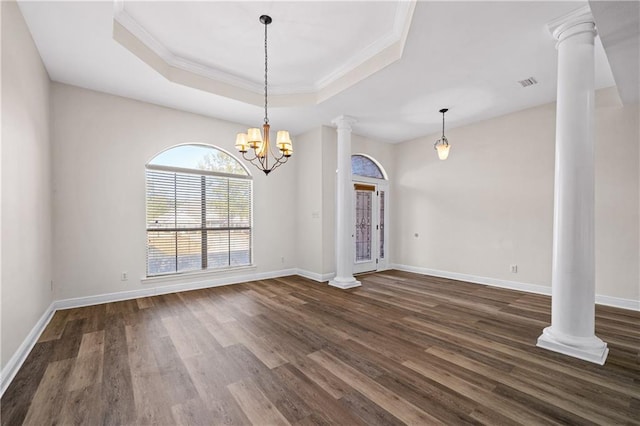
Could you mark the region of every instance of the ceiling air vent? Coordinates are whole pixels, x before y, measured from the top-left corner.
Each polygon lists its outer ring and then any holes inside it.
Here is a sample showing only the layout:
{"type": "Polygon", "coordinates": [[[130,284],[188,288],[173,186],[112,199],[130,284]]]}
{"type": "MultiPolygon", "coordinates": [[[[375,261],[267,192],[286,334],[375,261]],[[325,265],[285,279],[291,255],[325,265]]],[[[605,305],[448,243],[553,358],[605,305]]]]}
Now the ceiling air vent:
{"type": "Polygon", "coordinates": [[[533,77],[529,77],[529,78],[522,80],[518,82],[522,87],[526,87],[534,85],[538,83],[536,79],[533,77]]]}

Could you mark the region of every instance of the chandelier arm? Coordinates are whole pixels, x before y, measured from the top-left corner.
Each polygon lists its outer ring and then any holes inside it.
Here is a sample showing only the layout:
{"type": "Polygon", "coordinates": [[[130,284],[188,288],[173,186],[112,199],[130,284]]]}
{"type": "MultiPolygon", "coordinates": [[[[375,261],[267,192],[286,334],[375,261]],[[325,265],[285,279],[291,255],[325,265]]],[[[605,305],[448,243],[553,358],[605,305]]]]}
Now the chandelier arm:
{"type": "Polygon", "coordinates": [[[274,166],[278,165],[283,164],[287,161],[287,158],[283,155],[279,156],[281,157],[274,157],[274,162],[275,160],[274,166]],[[282,159],[285,158],[284,160],[282,159]]]}
{"type": "Polygon", "coordinates": [[[263,163],[261,159],[258,155],[254,155],[254,157],[252,158],[247,158],[243,153],[243,157],[259,170],[265,172],[265,168],[263,163]],[[254,160],[258,160],[257,162],[254,160]]]}
{"type": "Polygon", "coordinates": [[[243,152],[242,154],[244,159],[248,161],[253,164],[254,160],[259,157],[257,155],[255,152],[255,150],[253,150],[254,154],[255,155],[251,158],[248,157],[247,154],[248,151],[243,152]]]}
{"type": "Polygon", "coordinates": [[[283,155],[279,156],[281,157],[276,157],[274,158],[274,162],[271,167],[270,170],[273,170],[283,164],[289,159],[283,155]],[[284,157],[284,161],[283,159],[284,157]]]}
{"type": "Polygon", "coordinates": [[[243,154],[243,158],[248,161],[254,166],[258,169],[264,172],[268,173],[279,167],[281,165],[286,163],[290,159],[283,154],[278,157],[274,157],[274,162],[270,168],[265,166],[264,158],[254,154],[253,158],[249,158],[244,152],[243,154]]]}
{"type": "Polygon", "coordinates": [[[265,159],[267,156],[268,155],[262,156],[256,155],[259,165],[260,163],[260,167],[262,170],[266,170],[268,168],[267,165],[266,163],[265,165],[265,159]]]}
{"type": "Polygon", "coordinates": [[[281,165],[285,163],[288,159],[283,160],[285,161],[279,161],[281,160],[276,161],[272,167],[271,166],[271,171],[277,168],[281,165]]]}

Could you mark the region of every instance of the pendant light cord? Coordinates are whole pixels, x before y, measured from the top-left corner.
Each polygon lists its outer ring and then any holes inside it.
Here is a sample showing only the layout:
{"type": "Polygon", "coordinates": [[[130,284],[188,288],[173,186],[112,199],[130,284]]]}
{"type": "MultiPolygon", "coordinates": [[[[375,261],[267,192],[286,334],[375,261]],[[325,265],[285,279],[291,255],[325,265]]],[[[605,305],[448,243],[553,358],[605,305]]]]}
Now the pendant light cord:
{"type": "Polygon", "coordinates": [[[264,45],[265,53],[265,72],[264,76],[265,80],[264,90],[265,94],[265,117],[264,121],[266,125],[267,124],[269,123],[267,110],[268,102],[268,87],[267,82],[268,84],[267,76],[268,70],[268,66],[267,43],[267,28],[268,22],[265,22],[265,41],[264,45]]]}
{"type": "Polygon", "coordinates": [[[444,137],[445,126],[445,112],[442,112],[443,118],[442,135],[443,139],[445,136],[444,137]]]}

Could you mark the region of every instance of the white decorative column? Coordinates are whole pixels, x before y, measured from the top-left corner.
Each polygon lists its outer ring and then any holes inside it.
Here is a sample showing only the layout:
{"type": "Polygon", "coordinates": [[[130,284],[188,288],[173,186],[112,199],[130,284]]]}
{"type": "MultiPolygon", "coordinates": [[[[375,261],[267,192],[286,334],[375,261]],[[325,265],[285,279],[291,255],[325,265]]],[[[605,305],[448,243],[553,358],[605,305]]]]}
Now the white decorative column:
{"type": "Polygon", "coordinates": [[[552,311],[551,326],[546,328],[538,339],[537,346],[567,355],[603,365],[608,353],[607,344],[595,336],[595,250],[594,235],[595,165],[594,142],[594,40],[596,33],[594,20],[587,5],[549,24],[549,29],[557,40],[558,60],[558,80],[556,126],[553,257],[552,274],[552,311]]]}
{"type": "Polygon", "coordinates": [[[332,286],[345,289],[362,285],[353,276],[354,251],[353,228],[353,193],[351,171],[351,125],[357,120],[347,116],[339,116],[331,122],[337,127],[337,183],[336,190],[337,194],[336,203],[336,277],[328,283],[332,286]]]}

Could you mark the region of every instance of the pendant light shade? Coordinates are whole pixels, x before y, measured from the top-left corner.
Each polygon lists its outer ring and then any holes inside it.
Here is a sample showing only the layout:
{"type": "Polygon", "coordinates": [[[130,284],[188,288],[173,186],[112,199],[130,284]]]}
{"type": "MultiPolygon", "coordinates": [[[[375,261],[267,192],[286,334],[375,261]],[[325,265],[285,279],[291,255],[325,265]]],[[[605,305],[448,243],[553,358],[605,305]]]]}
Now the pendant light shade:
{"type": "Polygon", "coordinates": [[[236,137],[236,141],[235,146],[238,151],[242,153],[246,153],[249,147],[248,139],[248,135],[245,133],[238,133],[236,137]]]}
{"type": "Polygon", "coordinates": [[[436,151],[437,149],[438,158],[441,160],[445,160],[448,158],[450,147],[446,138],[443,137],[443,138],[437,141],[435,145],[436,151]]]}
{"type": "Polygon", "coordinates": [[[441,160],[446,160],[448,157],[450,149],[450,146],[447,139],[444,134],[445,124],[445,119],[444,115],[449,110],[445,108],[439,111],[442,115],[443,122],[442,133],[442,137],[436,141],[433,148],[437,151],[438,157],[441,160]]]}

